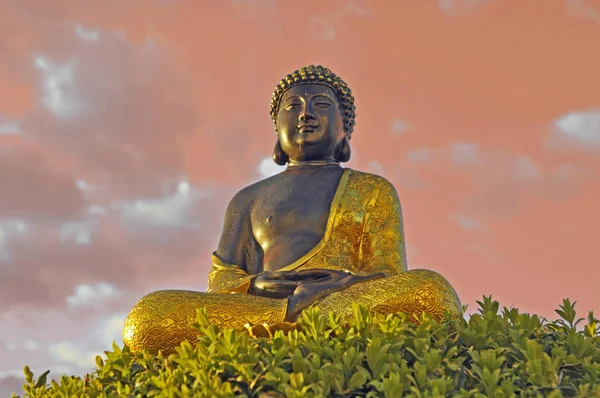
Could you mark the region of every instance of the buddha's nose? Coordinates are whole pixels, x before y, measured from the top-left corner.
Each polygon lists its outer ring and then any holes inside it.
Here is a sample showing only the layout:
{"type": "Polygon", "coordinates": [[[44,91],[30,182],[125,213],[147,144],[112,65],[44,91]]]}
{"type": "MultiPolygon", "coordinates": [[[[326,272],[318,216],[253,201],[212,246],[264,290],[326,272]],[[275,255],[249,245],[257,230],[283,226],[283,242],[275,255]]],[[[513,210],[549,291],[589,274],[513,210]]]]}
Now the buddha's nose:
{"type": "Polygon", "coordinates": [[[308,120],[313,119],[316,117],[307,109],[305,109],[299,116],[299,120],[303,122],[304,122],[308,120]]]}

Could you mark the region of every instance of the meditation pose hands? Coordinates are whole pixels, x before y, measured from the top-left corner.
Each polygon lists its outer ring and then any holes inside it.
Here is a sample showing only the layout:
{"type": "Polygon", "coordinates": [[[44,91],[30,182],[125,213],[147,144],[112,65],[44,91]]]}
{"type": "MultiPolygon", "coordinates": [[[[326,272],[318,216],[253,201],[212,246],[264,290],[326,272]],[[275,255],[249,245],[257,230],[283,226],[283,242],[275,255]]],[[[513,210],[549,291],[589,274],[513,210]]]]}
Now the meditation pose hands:
{"type": "Polygon", "coordinates": [[[363,276],[350,273],[346,271],[323,269],[310,269],[295,272],[291,271],[267,272],[256,277],[251,286],[249,293],[259,296],[283,299],[288,297],[288,307],[285,321],[294,321],[303,310],[331,293],[344,290],[356,283],[364,282],[368,280],[385,277],[385,273],[377,273],[363,276]]]}

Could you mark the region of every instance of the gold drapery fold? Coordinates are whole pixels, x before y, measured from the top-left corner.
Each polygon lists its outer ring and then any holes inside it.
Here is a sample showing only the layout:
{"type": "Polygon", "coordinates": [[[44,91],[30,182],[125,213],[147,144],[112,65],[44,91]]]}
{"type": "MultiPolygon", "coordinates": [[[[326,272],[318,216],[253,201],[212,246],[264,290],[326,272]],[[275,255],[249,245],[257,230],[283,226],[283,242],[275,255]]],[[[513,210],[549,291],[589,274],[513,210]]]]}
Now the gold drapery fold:
{"type": "Polygon", "coordinates": [[[346,168],[332,206],[323,240],[312,250],[298,261],[281,269],[286,271],[317,268],[340,269],[363,275],[379,272],[383,272],[391,276],[407,270],[404,240],[403,223],[399,198],[392,184],[382,177],[367,173],[356,171],[346,168]]]}
{"type": "Polygon", "coordinates": [[[251,275],[246,272],[234,264],[229,264],[220,259],[214,252],[212,255],[212,267],[209,276],[207,293],[247,293],[249,289],[252,279],[257,275],[251,275]]]}
{"type": "Polygon", "coordinates": [[[183,340],[196,341],[198,331],[190,326],[196,320],[197,308],[205,308],[210,322],[220,327],[243,329],[246,325],[279,324],[284,322],[288,304],[288,299],[273,299],[243,294],[218,294],[179,290],[163,290],[148,294],[136,304],[125,321],[123,332],[123,342],[129,346],[132,352],[137,352],[145,349],[156,352],[161,349],[164,354],[170,354],[183,340]]]}

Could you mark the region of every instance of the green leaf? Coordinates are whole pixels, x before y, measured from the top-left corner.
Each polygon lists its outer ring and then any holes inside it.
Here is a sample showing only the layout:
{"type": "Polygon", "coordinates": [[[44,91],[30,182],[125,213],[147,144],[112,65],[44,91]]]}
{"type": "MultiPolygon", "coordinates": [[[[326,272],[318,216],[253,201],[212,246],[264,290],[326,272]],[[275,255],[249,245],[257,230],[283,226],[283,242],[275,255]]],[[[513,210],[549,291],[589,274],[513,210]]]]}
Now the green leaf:
{"type": "Polygon", "coordinates": [[[47,380],[47,376],[50,372],[50,370],[47,370],[39,376],[35,385],[35,388],[39,388],[46,385],[47,380]]]}
{"type": "Polygon", "coordinates": [[[350,378],[347,385],[347,388],[351,390],[358,389],[362,387],[366,382],[367,381],[367,377],[364,372],[358,371],[357,370],[350,378]]]}

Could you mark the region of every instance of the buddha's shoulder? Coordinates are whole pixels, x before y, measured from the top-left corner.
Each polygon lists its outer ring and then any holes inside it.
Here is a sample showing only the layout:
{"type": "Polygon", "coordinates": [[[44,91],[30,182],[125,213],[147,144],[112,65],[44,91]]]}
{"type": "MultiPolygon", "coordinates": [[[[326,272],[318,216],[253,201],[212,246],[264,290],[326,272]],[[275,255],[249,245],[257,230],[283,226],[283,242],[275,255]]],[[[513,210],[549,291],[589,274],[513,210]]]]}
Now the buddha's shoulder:
{"type": "Polygon", "coordinates": [[[242,209],[250,209],[256,200],[263,196],[265,192],[275,184],[277,183],[277,175],[276,175],[251,184],[243,188],[234,195],[230,202],[230,206],[242,209]]]}
{"type": "Polygon", "coordinates": [[[396,190],[393,184],[388,180],[384,177],[379,175],[357,170],[352,169],[350,170],[349,179],[351,183],[361,184],[382,190],[389,191],[392,193],[397,194],[396,190]]]}

